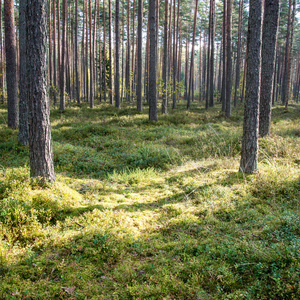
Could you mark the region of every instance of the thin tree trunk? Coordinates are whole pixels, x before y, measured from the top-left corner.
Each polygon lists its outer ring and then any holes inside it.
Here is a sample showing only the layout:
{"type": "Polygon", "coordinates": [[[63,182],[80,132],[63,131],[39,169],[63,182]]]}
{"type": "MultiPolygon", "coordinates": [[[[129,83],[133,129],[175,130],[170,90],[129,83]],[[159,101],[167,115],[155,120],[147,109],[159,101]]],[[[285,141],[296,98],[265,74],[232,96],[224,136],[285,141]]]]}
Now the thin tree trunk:
{"type": "Polygon", "coordinates": [[[227,0],[227,52],[227,56],[226,77],[226,106],[225,113],[226,117],[230,117],[231,115],[231,101],[232,81],[232,44],[231,46],[232,40],[232,0],[227,0]]]}
{"type": "MultiPolygon", "coordinates": [[[[19,106],[19,131],[18,136],[19,142],[23,145],[28,145],[28,119],[27,86],[27,79],[26,50],[26,0],[21,0],[19,3],[19,47],[20,65],[19,70],[20,68],[19,89],[19,99],[20,97],[19,106]]],[[[0,6],[1,11],[3,6],[0,6]]],[[[2,23],[2,18],[0,20],[2,23]]]]}
{"type": "Polygon", "coordinates": [[[110,89],[109,94],[110,103],[112,106],[113,102],[113,90],[112,85],[113,87],[112,78],[112,36],[111,32],[112,30],[111,25],[112,21],[111,4],[111,0],[109,0],[109,91],[110,89]]]}
{"type": "Polygon", "coordinates": [[[106,102],[106,95],[107,91],[106,84],[106,65],[107,60],[106,49],[106,28],[105,11],[105,0],[103,0],[103,67],[103,88],[104,102],[106,102]]]}
{"type": "Polygon", "coordinates": [[[53,93],[53,102],[54,106],[56,106],[57,100],[57,72],[56,53],[56,1],[54,0],[52,0],[53,10],[53,61],[53,88],[54,86],[53,93]]]}
{"type": "MultiPolygon", "coordinates": [[[[137,110],[141,113],[143,108],[142,105],[142,33],[143,13],[143,0],[138,0],[138,33],[137,42],[138,40],[137,48],[138,46],[137,53],[138,57],[137,58],[137,105],[137,110]]],[[[168,2],[168,0],[165,1],[168,2]]]]}
{"type": "Polygon", "coordinates": [[[18,93],[17,80],[17,75],[16,52],[15,30],[14,17],[14,0],[5,0],[4,3],[5,25],[5,38],[6,60],[6,70],[7,92],[8,116],[8,127],[15,129],[19,128],[18,127],[19,112],[18,109],[18,98],[17,91],[18,93]]]}
{"type": "Polygon", "coordinates": [[[80,104],[80,87],[79,76],[78,53],[78,0],[76,0],[75,3],[75,66],[76,84],[76,99],[78,104],[80,104]]]}
{"type": "Polygon", "coordinates": [[[236,107],[237,103],[237,93],[239,88],[240,82],[240,69],[241,51],[241,38],[242,28],[243,10],[243,0],[240,0],[239,3],[239,12],[238,31],[238,39],[237,52],[236,71],[235,85],[234,102],[234,107],[236,107]]]}
{"type": "Polygon", "coordinates": [[[192,45],[191,57],[190,70],[189,83],[189,87],[187,103],[187,109],[189,110],[191,105],[190,96],[191,91],[192,81],[193,76],[192,75],[194,63],[194,52],[195,36],[196,30],[197,14],[198,4],[198,0],[196,0],[194,14],[193,32],[192,45]]]}
{"type": "Polygon", "coordinates": [[[294,31],[295,13],[296,8],[296,4],[295,0],[293,0],[293,8],[291,20],[291,35],[289,43],[288,52],[287,68],[286,77],[287,82],[286,83],[286,88],[285,105],[285,109],[289,108],[288,107],[290,91],[291,72],[291,68],[292,64],[291,62],[292,58],[293,37],[294,31]]]}
{"type": "Polygon", "coordinates": [[[211,16],[211,44],[210,65],[210,95],[209,106],[212,107],[214,106],[214,63],[214,55],[215,35],[215,0],[211,0],[211,5],[212,9],[211,16]]]}
{"type": "Polygon", "coordinates": [[[156,61],[156,56],[157,52],[156,50],[157,44],[156,40],[157,36],[156,31],[156,0],[149,0],[149,14],[150,36],[150,45],[149,50],[150,48],[149,71],[149,120],[152,121],[157,121],[157,104],[156,77],[157,73],[156,66],[157,66],[156,61]]]}
{"type": "Polygon", "coordinates": [[[222,107],[222,111],[225,112],[226,108],[226,75],[227,69],[226,71],[227,65],[226,61],[227,57],[227,33],[226,29],[227,25],[227,0],[223,0],[223,27],[222,31],[223,35],[223,69],[222,82],[221,99],[222,107]]]}
{"type": "Polygon", "coordinates": [[[0,0],[0,8],[1,6],[0,13],[0,91],[0,103],[3,104],[4,104],[4,82],[3,65],[4,62],[3,57],[3,37],[2,30],[3,32],[2,25],[2,19],[3,21],[2,14],[2,0],[0,0]]]}
{"type": "Polygon", "coordinates": [[[63,18],[62,37],[62,53],[60,69],[60,111],[64,111],[65,109],[65,59],[66,39],[66,30],[67,10],[67,0],[63,0],[63,18]]]}

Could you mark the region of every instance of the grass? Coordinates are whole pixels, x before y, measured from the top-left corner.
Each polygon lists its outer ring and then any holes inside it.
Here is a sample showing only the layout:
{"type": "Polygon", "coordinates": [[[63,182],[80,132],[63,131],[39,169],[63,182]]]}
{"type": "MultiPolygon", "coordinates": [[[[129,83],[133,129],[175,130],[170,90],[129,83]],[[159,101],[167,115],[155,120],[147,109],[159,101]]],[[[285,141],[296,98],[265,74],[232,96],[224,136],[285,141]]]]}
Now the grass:
{"type": "Polygon", "coordinates": [[[159,115],[158,123],[149,122],[146,113],[141,114],[129,105],[119,111],[107,105],[101,105],[92,110],[85,107],[70,107],[63,113],[52,110],[52,131],[57,182],[42,187],[29,177],[28,149],[17,144],[17,132],[6,127],[6,109],[0,108],[0,299],[300,299],[300,212],[299,208],[300,116],[300,105],[291,105],[287,112],[282,106],[273,108],[272,136],[260,139],[259,174],[247,175],[237,172],[239,165],[243,114],[241,110],[234,111],[232,117],[226,120],[216,107],[207,112],[194,105],[191,111],[177,110],[166,116],[159,115]]]}

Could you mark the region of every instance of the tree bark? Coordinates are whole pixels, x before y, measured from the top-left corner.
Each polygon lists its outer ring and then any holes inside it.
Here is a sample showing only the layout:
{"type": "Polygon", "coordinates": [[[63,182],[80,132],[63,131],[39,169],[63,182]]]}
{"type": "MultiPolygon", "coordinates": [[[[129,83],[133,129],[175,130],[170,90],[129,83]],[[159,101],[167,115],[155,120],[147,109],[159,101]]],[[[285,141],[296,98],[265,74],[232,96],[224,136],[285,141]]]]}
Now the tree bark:
{"type": "Polygon", "coordinates": [[[75,46],[75,67],[76,85],[76,100],[79,105],[80,103],[80,90],[79,71],[79,66],[78,62],[79,58],[78,53],[78,0],[76,0],[75,3],[75,46]]]}
{"type": "Polygon", "coordinates": [[[105,11],[105,0],[103,0],[103,67],[103,90],[104,102],[106,102],[106,95],[107,91],[106,82],[106,65],[107,60],[106,49],[106,28],[105,11]]]}
{"type": "Polygon", "coordinates": [[[91,0],[89,0],[89,39],[90,57],[90,108],[94,108],[94,85],[93,64],[93,56],[92,37],[92,15],[91,0]]]}
{"type": "Polygon", "coordinates": [[[120,75],[119,64],[120,66],[119,59],[119,0],[116,0],[115,23],[115,107],[119,109],[120,109],[120,75]]]}
{"type": "Polygon", "coordinates": [[[28,145],[28,114],[27,91],[27,77],[26,73],[27,69],[26,62],[26,4],[26,0],[20,0],[19,5],[19,49],[20,63],[19,70],[20,74],[19,83],[19,99],[20,97],[19,106],[19,131],[18,136],[19,142],[23,145],[28,145]]]}
{"type": "Polygon", "coordinates": [[[163,83],[163,94],[162,99],[163,97],[162,108],[162,113],[167,115],[168,97],[167,89],[168,81],[167,71],[168,65],[168,0],[165,0],[165,11],[164,30],[164,34],[163,63],[162,71],[163,83]]]}
{"type": "Polygon", "coordinates": [[[227,57],[226,76],[226,106],[225,113],[226,117],[230,117],[231,115],[231,102],[232,82],[232,31],[232,0],[227,0],[227,52],[227,57]]]}
{"type": "Polygon", "coordinates": [[[262,57],[261,76],[260,99],[260,105],[259,128],[259,133],[262,137],[270,134],[271,118],[272,97],[274,77],[275,59],[278,26],[279,16],[279,0],[265,0],[265,4],[263,25],[262,46],[262,57]]]}
{"type": "Polygon", "coordinates": [[[254,173],[257,171],[258,157],[258,138],[259,116],[260,87],[261,71],[261,42],[262,20],[262,0],[250,0],[250,6],[248,26],[248,46],[247,69],[246,89],[245,100],[245,107],[244,118],[242,147],[240,167],[240,171],[247,173],[254,173]]]}
{"type": "Polygon", "coordinates": [[[149,120],[152,121],[157,121],[157,98],[156,77],[157,73],[156,66],[157,66],[156,61],[156,56],[157,52],[156,49],[157,45],[156,38],[157,38],[156,31],[156,0],[149,0],[149,13],[150,35],[150,47],[149,72],[149,120]]]}
{"type": "Polygon", "coordinates": [[[27,68],[28,90],[29,116],[29,149],[30,157],[31,177],[40,177],[45,181],[55,181],[51,134],[49,105],[47,75],[48,70],[47,61],[47,38],[46,34],[47,30],[46,0],[28,0],[27,11],[27,68]]]}
{"type": "Polygon", "coordinates": [[[64,111],[65,109],[65,66],[66,58],[65,60],[66,40],[66,31],[67,11],[67,0],[63,0],[63,12],[62,35],[62,45],[60,71],[60,111],[64,111]]]}
{"type": "Polygon", "coordinates": [[[226,29],[227,19],[227,0],[223,0],[223,27],[222,31],[223,35],[222,37],[223,41],[223,63],[222,82],[221,99],[222,107],[222,111],[225,112],[226,108],[226,71],[227,65],[226,61],[227,55],[227,33],[226,29]]]}
{"type": "Polygon", "coordinates": [[[18,120],[19,116],[18,105],[18,98],[17,91],[18,93],[17,82],[17,75],[16,52],[15,30],[14,15],[14,0],[5,0],[4,3],[5,25],[5,38],[6,60],[6,70],[7,92],[8,116],[8,127],[15,129],[19,128],[18,127],[18,120]]]}
{"type": "Polygon", "coordinates": [[[0,8],[1,6],[0,13],[0,50],[0,91],[0,103],[3,104],[4,104],[4,82],[3,65],[3,43],[2,30],[3,32],[2,25],[2,19],[3,21],[2,14],[2,0],[0,0],[0,8]]]}
{"type": "Polygon", "coordinates": [[[240,0],[239,3],[239,12],[238,31],[238,40],[237,51],[236,70],[235,86],[234,101],[234,107],[236,107],[237,103],[237,94],[240,83],[240,72],[241,54],[241,38],[242,28],[243,10],[243,0],[240,0]]]}
{"type": "Polygon", "coordinates": [[[111,4],[111,0],[109,0],[109,91],[110,89],[109,94],[110,103],[112,106],[113,102],[113,90],[112,85],[113,87],[112,78],[112,36],[111,32],[112,30],[111,25],[112,21],[111,4]]]}
{"type": "Polygon", "coordinates": [[[138,46],[137,53],[138,57],[137,58],[137,110],[141,113],[143,108],[142,105],[142,33],[143,13],[143,0],[138,0],[138,35],[137,39],[138,43],[137,48],[138,46]]]}
{"type": "Polygon", "coordinates": [[[192,77],[193,72],[194,62],[194,52],[195,36],[196,30],[197,14],[198,4],[198,0],[196,0],[194,14],[193,32],[192,46],[191,57],[190,70],[189,83],[189,87],[187,103],[187,108],[189,111],[191,102],[190,100],[190,97],[192,85],[192,81],[193,75],[192,77]]]}

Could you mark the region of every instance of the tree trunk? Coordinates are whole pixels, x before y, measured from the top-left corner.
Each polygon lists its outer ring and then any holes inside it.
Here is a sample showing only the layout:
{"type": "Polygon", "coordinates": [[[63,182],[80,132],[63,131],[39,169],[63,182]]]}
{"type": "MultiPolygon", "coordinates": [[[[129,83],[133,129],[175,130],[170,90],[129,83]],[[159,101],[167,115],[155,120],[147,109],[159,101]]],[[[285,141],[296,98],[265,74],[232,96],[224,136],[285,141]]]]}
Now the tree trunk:
{"type": "Polygon", "coordinates": [[[262,0],[250,0],[250,6],[248,28],[248,46],[247,69],[247,79],[245,99],[245,107],[243,131],[242,151],[241,154],[240,171],[247,173],[253,173],[257,171],[258,157],[258,138],[259,116],[259,104],[260,96],[259,91],[260,87],[261,57],[261,42],[262,20],[262,0]]]}
{"type": "Polygon", "coordinates": [[[105,11],[105,0],[103,0],[103,88],[104,102],[106,102],[106,95],[107,91],[106,82],[106,65],[107,60],[106,49],[106,28],[105,11]]]}
{"type": "Polygon", "coordinates": [[[162,99],[163,97],[162,108],[162,113],[167,115],[168,97],[167,89],[168,81],[167,71],[168,65],[168,0],[165,0],[165,11],[164,30],[164,34],[163,63],[162,70],[163,88],[163,92],[162,99]]]}
{"type": "Polygon", "coordinates": [[[137,39],[138,43],[137,48],[138,46],[137,53],[138,57],[137,58],[137,105],[137,110],[141,113],[143,108],[142,105],[142,33],[143,13],[143,0],[138,0],[138,35],[137,39]]]}
{"type": "Polygon", "coordinates": [[[213,81],[214,75],[214,55],[215,35],[215,0],[211,0],[211,36],[211,40],[210,44],[211,44],[210,63],[210,87],[210,95],[209,106],[212,107],[214,106],[214,79],[213,81]]]}
{"type": "Polygon", "coordinates": [[[113,102],[113,96],[112,79],[112,36],[111,32],[112,30],[111,25],[112,21],[111,4],[111,0],[109,0],[109,91],[110,89],[109,94],[110,103],[112,106],[113,102]]]}
{"type": "Polygon", "coordinates": [[[20,65],[19,70],[20,74],[19,83],[19,95],[20,99],[19,104],[19,131],[18,136],[19,142],[23,145],[28,145],[28,114],[27,91],[27,77],[26,72],[27,68],[26,63],[26,4],[26,0],[21,0],[19,3],[19,47],[20,65]]]}
{"type": "Polygon", "coordinates": [[[262,57],[261,76],[260,99],[259,133],[261,137],[270,134],[271,117],[272,97],[273,85],[275,62],[275,58],[277,38],[278,25],[279,17],[279,0],[265,0],[265,4],[263,25],[262,46],[262,57]]]}
{"type": "Polygon", "coordinates": [[[63,14],[62,41],[62,52],[60,68],[60,111],[64,111],[65,109],[65,65],[66,61],[65,57],[66,43],[66,31],[67,11],[67,0],[63,0],[63,14]]]}
{"type": "Polygon", "coordinates": [[[291,72],[292,62],[291,64],[292,56],[293,38],[294,31],[295,13],[296,8],[296,4],[295,0],[293,0],[293,8],[291,20],[291,35],[289,43],[288,52],[289,50],[288,56],[286,74],[286,88],[285,105],[285,109],[289,108],[288,107],[290,90],[291,72]]]}
{"type": "Polygon", "coordinates": [[[227,52],[227,56],[226,77],[226,106],[225,113],[226,117],[230,117],[231,115],[231,101],[232,81],[232,44],[231,46],[232,40],[232,0],[227,0],[227,52]]]}
{"type": "Polygon", "coordinates": [[[3,104],[4,104],[4,82],[3,65],[4,61],[3,60],[3,47],[2,26],[2,19],[3,21],[2,14],[2,0],[0,0],[0,8],[1,6],[0,13],[0,50],[0,103],[3,104]]]}
{"type": "Polygon", "coordinates": [[[55,181],[51,134],[49,105],[47,75],[48,70],[47,61],[47,38],[46,34],[47,30],[46,0],[28,0],[27,11],[27,71],[29,114],[29,149],[30,157],[31,177],[41,177],[43,181],[55,181]]]}
{"type": "Polygon", "coordinates": [[[227,0],[223,0],[223,26],[222,30],[223,36],[222,35],[223,43],[223,63],[222,82],[221,99],[222,107],[222,111],[225,112],[226,108],[226,71],[227,65],[226,61],[227,55],[227,37],[226,33],[227,15],[227,0]]]}
{"type": "Polygon", "coordinates": [[[187,103],[187,107],[188,111],[190,109],[190,105],[191,101],[190,100],[190,96],[192,84],[192,80],[193,76],[192,77],[193,72],[194,60],[194,52],[195,36],[196,30],[197,14],[198,4],[198,0],[196,0],[194,14],[193,32],[192,46],[191,57],[190,70],[189,83],[189,87],[187,103]]]}
{"type": "Polygon", "coordinates": [[[94,106],[94,94],[93,77],[93,57],[92,38],[92,13],[91,4],[91,0],[89,0],[89,40],[90,58],[90,108],[93,108],[94,106]]]}
{"type": "Polygon", "coordinates": [[[19,115],[18,106],[18,97],[17,76],[16,53],[15,29],[14,18],[14,0],[5,0],[4,3],[5,25],[5,38],[6,60],[6,70],[7,92],[8,116],[8,127],[15,129],[19,128],[18,127],[18,119],[19,115]]]}
{"type": "Polygon", "coordinates": [[[57,72],[56,53],[56,1],[54,0],[52,0],[53,10],[53,61],[53,87],[54,85],[53,94],[53,102],[54,106],[56,106],[57,100],[57,72]]]}
{"type": "Polygon", "coordinates": [[[78,53],[78,0],[76,0],[75,3],[75,50],[75,67],[76,85],[76,99],[78,104],[80,104],[80,87],[79,76],[78,53]]]}
{"type": "Polygon", "coordinates": [[[120,109],[120,75],[119,64],[120,66],[119,59],[119,0],[116,0],[115,21],[115,107],[119,109],[120,109]]]}
{"type": "Polygon", "coordinates": [[[236,70],[235,86],[234,101],[234,107],[236,107],[237,103],[237,92],[239,88],[240,82],[240,74],[241,48],[241,36],[242,28],[243,10],[243,0],[240,0],[239,3],[239,12],[238,31],[238,40],[237,51],[236,70]]]}
{"type": "Polygon", "coordinates": [[[157,45],[156,38],[157,38],[156,31],[156,0],[149,0],[149,14],[150,36],[150,46],[149,73],[149,120],[152,121],[157,121],[157,101],[156,76],[157,72],[156,67],[156,56],[157,52],[156,49],[157,45]]]}
{"type": "Polygon", "coordinates": [[[127,43],[126,62],[126,72],[125,76],[126,94],[126,99],[129,103],[131,101],[130,84],[130,43],[130,9],[131,3],[129,0],[127,3],[127,43]]]}

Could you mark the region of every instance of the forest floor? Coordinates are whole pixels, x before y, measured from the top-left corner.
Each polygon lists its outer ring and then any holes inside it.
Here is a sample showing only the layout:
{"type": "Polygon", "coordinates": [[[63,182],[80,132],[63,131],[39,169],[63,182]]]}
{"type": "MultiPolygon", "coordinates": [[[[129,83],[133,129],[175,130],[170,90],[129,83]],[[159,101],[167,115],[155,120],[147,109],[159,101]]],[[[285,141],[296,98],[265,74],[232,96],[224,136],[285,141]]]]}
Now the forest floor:
{"type": "Polygon", "coordinates": [[[218,107],[206,111],[193,104],[192,111],[186,112],[183,104],[166,116],[159,115],[158,123],[148,122],[147,108],[143,114],[137,113],[134,107],[127,106],[119,111],[107,105],[101,105],[90,111],[85,105],[70,107],[63,113],[53,110],[51,116],[55,167],[57,183],[42,186],[35,180],[30,180],[28,148],[18,145],[17,132],[6,127],[6,109],[0,108],[0,299],[220,299],[300,299],[300,183],[299,178],[300,150],[300,105],[290,105],[289,110],[277,105],[273,110],[272,135],[260,140],[259,161],[259,172],[253,176],[238,172],[240,156],[243,116],[242,109],[234,110],[231,117],[226,119],[218,107]]]}

